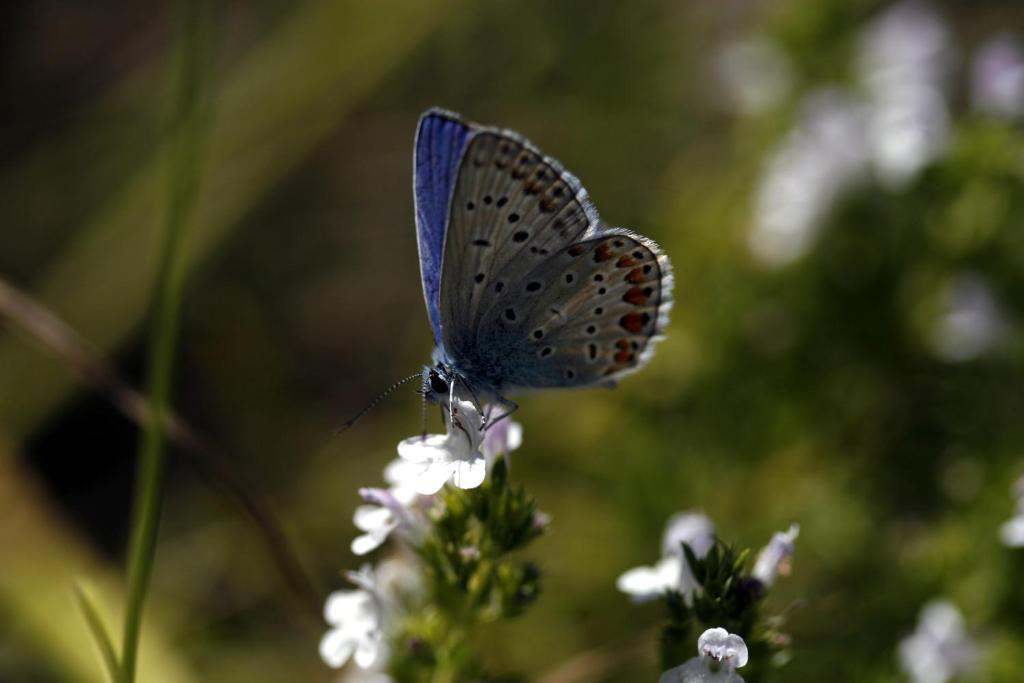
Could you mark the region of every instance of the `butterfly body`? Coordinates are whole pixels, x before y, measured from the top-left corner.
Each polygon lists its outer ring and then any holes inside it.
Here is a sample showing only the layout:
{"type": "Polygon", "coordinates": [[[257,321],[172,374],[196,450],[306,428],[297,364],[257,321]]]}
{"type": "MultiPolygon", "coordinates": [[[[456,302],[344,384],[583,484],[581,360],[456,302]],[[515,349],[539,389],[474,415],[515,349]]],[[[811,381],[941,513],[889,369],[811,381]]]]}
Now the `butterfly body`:
{"type": "Polygon", "coordinates": [[[457,393],[479,403],[496,401],[512,407],[507,394],[536,389],[608,385],[647,362],[670,309],[672,280],[668,259],[651,240],[624,229],[608,227],[601,220],[578,179],[515,132],[466,123],[455,114],[434,108],[422,116],[417,134],[414,166],[418,237],[424,293],[435,338],[434,366],[424,369],[424,387],[427,397],[442,400],[457,393]]]}

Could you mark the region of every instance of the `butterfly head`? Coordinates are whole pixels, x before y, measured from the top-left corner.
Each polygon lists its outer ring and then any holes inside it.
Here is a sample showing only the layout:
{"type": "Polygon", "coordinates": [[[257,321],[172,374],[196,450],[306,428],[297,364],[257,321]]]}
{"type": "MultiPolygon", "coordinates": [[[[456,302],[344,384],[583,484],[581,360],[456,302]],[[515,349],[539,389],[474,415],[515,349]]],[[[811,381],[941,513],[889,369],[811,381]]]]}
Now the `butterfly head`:
{"type": "Polygon", "coordinates": [[[424,366],[422,374],[423,380],[422,394],[427,402],[447,404],[450,399],[454,377],[454,371],[450,366],[442,362],[438,362],[435,366],[424,366]]]}

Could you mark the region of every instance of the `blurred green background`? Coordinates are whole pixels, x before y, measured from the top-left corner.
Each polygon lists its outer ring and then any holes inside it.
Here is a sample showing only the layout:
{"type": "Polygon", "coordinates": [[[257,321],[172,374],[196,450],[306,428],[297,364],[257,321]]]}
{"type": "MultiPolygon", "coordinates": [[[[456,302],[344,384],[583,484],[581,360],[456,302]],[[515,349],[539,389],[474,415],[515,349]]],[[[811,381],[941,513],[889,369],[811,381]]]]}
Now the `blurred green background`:
{"type": "MultiPolygon", "coordinates": [[[[321,589],[342,587],[339,571],[361,564],[348,550],[358,486],[377,485],[398,441],[420,430],[419,398],[409,387],[338,438],[331,431],[385,387],[428,361],[431,341],[419,280],[411,194],[412,141],[418,114],[433,104],[521,132],[580,176],[606,221],[652,236],[674,260],[676,289],[672,324],[651,365],[616,389],[534,395],[520,399],[525,442],[512,467],[554,522],[530,554],[544,569],[543,595],[524,617],[483,634],[491,668],[552,681],[655,681],[657,605],[634,607],[613,586],[622,570],[657,560],[663,523],[675,510],[703,509],[727,541],[756,548],[795,520],[802,526],[793,568],[767,598],[793,640],[790,662],[770,680],[902,681],[895,652],[927,600],[945,596],[958,605],[983,654],[976,680],[1024,680],[1024,552],[1001,546],[998,527],[1014,513],[1011,485],[1024,467],[1021,319],[1024,308],[1024,71],[999,81],[982,64],[992,41],[1024,27],[1024,6],[995,1],[931,5],[852,0],[588,3],[307,0],[216,4],[209,72],[210,110],[173,402],[185,419],[216,442],[229,464],[273,509],[321,589]]],[[[172,7],[127,2],[81,3],[44,0],[3,9],[0,193],[0,275],[67,321],[134,384],[140,384],[165,189],[161,160],[170,93],[168,62],[176,37],[172,7]]],[[[101,682],[102,672],[69,590],[74,578],[91,580],[112,625],[118,622],[137,429],[80,380],[67,360],[45,350],[15,323],[0,327],[0,680],[101,682]]],[[[333,681],[315,650],[324,625],[292,599],[257,532],[233,503],[174,457],[144,634],[140,681],[333,681]]]]}

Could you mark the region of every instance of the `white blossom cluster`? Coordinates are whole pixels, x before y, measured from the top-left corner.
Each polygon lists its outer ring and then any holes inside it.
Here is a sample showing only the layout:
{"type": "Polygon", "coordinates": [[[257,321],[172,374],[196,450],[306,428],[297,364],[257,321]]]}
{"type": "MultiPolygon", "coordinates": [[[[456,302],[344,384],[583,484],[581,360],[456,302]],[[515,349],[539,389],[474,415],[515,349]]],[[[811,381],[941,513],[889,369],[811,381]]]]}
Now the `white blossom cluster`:
{"type": "Polygon", "coordinates": [[[367,564],[357,572],[346,572],[346,578],[356,586],[356,590],[332,592],[326,599],[324,618],[331,627],[320,642],[320,656],[329,667],[340,668],[351,659],[358,668],[345,680],[385,683],[390,680],[382,671],[388,659],[387,635],[396,618],[400,596],[415,595],[419,589],[419,576],[414,553],[408,551],[420,543],[429,529],[428,511],[434,503],[434,496],[448,483],[466,489],[481,486],[495,458],[518,448],[522,440],[522,427],[517,423],[507,418],[488,426],[480,411],[471,402],[457,401],[446,413],[446,433],[412,437],[398,443],[398,457],[383,470],[387,488],[360,488],[359,493],[365,503],[355,510],[353,522],[361,534],[352,541],[351,550],[355,555],[365,555],[379,548],[390,536],[398,537],[406,548],[394,558],[384,560],[375,569],[367,564]]]}
{"type": "Polygon", "coordinates": [[[1004,545],[1011,548],[1024,548],[1024,476],[1014,484],[1014,491],[1016,499],[1016,506],[1014,516],[1008,521],[1003,524],[1000,529],[1000,536],[1004,545]]]}
{"type": "MultiPolygon", "coordinates": [[[[675,514],[668,520],[662,541],[662,557],[655,565],[636,567],[625,572],[617,579],[617,587],[638,603],[662,597],[670,591],[680,593],[687,605],[692,605],[701,588],[693,574],[683,553],[682,544],[688,545],[698,559],[703,559],[715,545],[715,526],[704,513],[688,511],[675,514]]],[[[743,679],[734,671],[748,663],[748,650],[742,638],[718,627],[705,630],[698,640],[698,656],[662,674],[659,683],[742,683],[743,679]]],[[[800,525],[792,524],[787,531],[775,533],[767,545],[759,552],[750,576],[765,588],[772,586],[779,575],[788,573],[800,525]]]]}
{"type": "Polygon", "coordinates": [[[978,648],[972,639],[967,635],[962,616],[955,605],[945,600],[936,600],[925,605],[921,612],[916,630],[899,643],[898,656],[901,667],[912,683],[946,683],[960,676],[969,674],[975,670],[979,656],[978,648]]]}
{"type": "MultiPolygon", "coordinates": [[[[671,517],[667,523],[662,542],[662,558],[653,566],[641,566],[628,570],[617,578],[617,586],[619,590],[630,595],[635,602],[645,602],[659,598],[669,591],[679,592],[688,604],[692,604],[692,600],[700,588],[683,555],[682,543],[689,545],[698,559],[705,557],[715,543],[715,530],[713,522],[704,514],[697,512],[681,512],[671,517]]],[[[787,531],[775,533],[767,546],[760,551],[754,566],[751,576],[767,588],[772,585],[779,574],[788,572],[789,560],[795,549],[795,541],[799,533],[799,525],[793,523],[787,531]]]]}
{"type": "MultiPolygon", "coordinates": [[[[945,153],[953,135],[950,110],[951,78],[958,53],[949,27],[932,6],[922,0],[902,0],[886,10],[865,28],[860,37],[854,85],[824,85],[800,97],[797,122],[770,158],[759,183],[748,243],[753,256],[770,267],[784,266],[803,256],[811,247],[825,217],[838,200],[852,188],[870,181],[891,192],[905,188],[924,168],[945,153]]],[[[740,113],[761,113],[781,104],[790,90],[791,69],[783,51],[766,38],[740,40],[723,48],[718,56],[718,77],[740,113]]],[[[970,105],[980,115],[1015,120],[1024,116],[1024,49],[1015,37],[1000,34],[981,45],[970,62],[970,105]]]]}

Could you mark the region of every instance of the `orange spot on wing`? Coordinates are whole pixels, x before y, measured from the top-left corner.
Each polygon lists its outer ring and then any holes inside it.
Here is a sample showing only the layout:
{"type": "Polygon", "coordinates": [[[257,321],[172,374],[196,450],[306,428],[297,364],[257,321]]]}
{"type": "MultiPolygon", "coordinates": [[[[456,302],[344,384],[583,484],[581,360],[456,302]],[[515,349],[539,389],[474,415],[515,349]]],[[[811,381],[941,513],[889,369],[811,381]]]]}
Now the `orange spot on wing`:
{"type": "Polygon", "coordinates": [[[625,277],[625,281],[631,284],[639,284],[644,282],[644,274],[642,268],[633,268],[625,277]]]}
{"type": "Polygon", "coordinates": [[[645,325],[649,322],[650,318],[648,313],[633,312],[620,317],[620,326],[630,332],[636,334],[640,333],[645,325]]]}
{"type": "Polygon", "coordinates": [[[647,301],[647,294],[644,288],[636,286],[628,290],[623,297],[623,300],[628,303],[638,306],[644,305],[647,301]]]}
{"type": "Polygon", "coordinates": [[[614,361],[619,365],[625,365],[632,362],[634,359],[634,354],[628,351],[620,351],[614,355],[614,361]]]}
{"type": "Polygon", "coordinates": [[[627,254],[622,256],[617,262],[617,267],[630,267],[635,265],[636,261],[632,256],[627,254]]]}
{"type": "Polygon", "coordinates": [[[609,260],[614,257],[614,254],[607,243],[600,244],[595,251],[594,261],[601,262],[609,260]]]}

